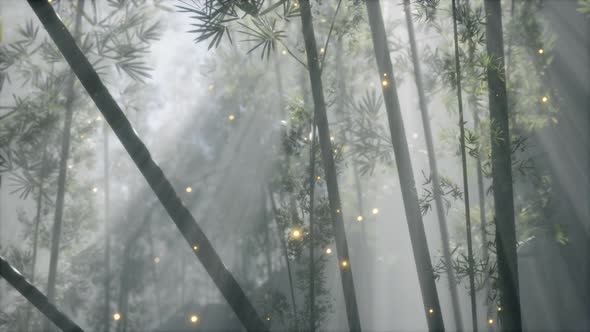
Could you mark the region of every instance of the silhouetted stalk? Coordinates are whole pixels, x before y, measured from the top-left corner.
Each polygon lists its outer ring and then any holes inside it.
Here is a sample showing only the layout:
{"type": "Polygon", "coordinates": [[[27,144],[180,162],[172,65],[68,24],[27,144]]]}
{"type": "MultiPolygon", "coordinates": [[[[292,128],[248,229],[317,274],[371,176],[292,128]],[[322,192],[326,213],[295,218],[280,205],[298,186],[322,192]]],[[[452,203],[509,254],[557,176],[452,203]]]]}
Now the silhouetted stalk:
{"type": "Polygon", "coordinates": [[[366,1],[369,21],[378,69],[379,77],[381,84],[389,123],[389,127],[393,145],[399,178],[413,252],[416,265],[425,313],[429,331],[444,331],[444,325],[437,292],[434,274],[418,200],[411,161],[395,82],[382,13],[379,1],[366,1]]]}
{"type": "Polygon", "coordinates": [[[50,302],[46,296],[33,285],[26,280],[22,274],[15,269],[0,255],[0,275],[20,293],[32,304],[48,318],[51,322],[64,331],[69,332],[83,332],[83,330],[75,323],[69,319],[66,315],[61,312],[50,302]]]}
{"type": "Polygon", "coordinates": [[[105,231],[104,235],[105,245],[104,257],[105,271],[105,278],[104,282],[105,294],[105,306],[104,310],[105,330],[107,332],[111,331],[109,322],[110,316],[110,175],[109,150],[108,127],[106,121],[103,125],[103,158],[104,203],[104,223],[105,231]]]}
{"type": "Polygon", "coordinates": [[[441,188],[436,157],[428,108],[428,104],[423,85],[422,75],[412,18],[410,0],[404,0],[404,9],[409,36],[415,81],[417,87],[422,121],[423,126],[432,182],[434,200],[438,219],[442,245],[443,257],[447,270],[447,274],[452,307],[456,329],[459,331],[464,331],[457,289],[457,283],[452,263],[446,215],[443,203],[442,196],[443,192],[441,188]]]}
{"type": "Polygon", "coordinates": [[[500,302],[503,309],[499,314],[503,331],[520,331],[522,327],[519,294],[514,206],[512,182],[511,155],[511,142],[509,130],[508,106],[504,70],[504,52],[501,9],[501,2],[494,0],[485,0],[486,28],[486,40],[488,56],[493,60],[487,69],[487,75],[489,96],[491,145],[492,161],[492,175],[495,207],[496,241],[496,246],[498,273],[498,281],[500,293],[500,302]]]}
{"type": "Polygon", "coordinates": [[[199,246],[199,250],[193,251],[202,264],[246,329],[250,331],[266,331],[267,327],[242,289],[228,269],[224,265],[219,256],[206,236],[189,211],[183,204],[178,195],[159,167],[152,158],[149,151],[136,134],[129,121],[108,91],[91,65],[54,11],[51,5],[47,1],[28,0],[28,2],[59,49],[106,120],[109,124],[152,189],[191,248],[195,245],[199,246]]]}
{"type": "Polygon", "coordinates": [[[324,167],[331,215],[334,225],[336,248],[341,275],[342,286],[348,321],[348,330],[353,331],[361,331],[361,326],[354,285],[352,270],[353,265],[350,259],[343,219],[343,213],[339,193],[336,170],[333,155],[333,150],[330,140],[330,135],[322,84],[318,53],[312,19],[310,0],[299,0],[302,30],[307,58],[307,64],[309,72],[314,106],[315,120],[318,128],[320,149],[324,167]],[[347,262],[343,266],[342,262],[347,262]]]}
{"type": "Polygon", "coordinates": [[[464,189],[464,202],[466,229],[467,245],[468,252],[467,259],[468,261],[470,293],[472,320],[472,327],[474,332],[478,332],[476,293],[474,277],[475,272],[472,243],[471,226],[470,207],[468,181],[465,140],[465,124],[463,112],[462,90],[461,79],[461,69],[459,57],[459,51],[457,27],[457,15],[456,0],[452,0],[451,4],[452,6],[454,45],[455,73],[457,88],[457,94],[459,118],[460,136],[460,142],[462,166],[462,173],[464,189]]]}
{"type": "Polygon", "coordinates": [[[283,254],[285,259],[288,277],[290,294],[291,296],[292,311],[295,330],[298,331],[297,312],[297,308],[295,299],[291,268],[289,259],[288,254],[287,244],[285,240],[285,230],[280,224],[277,218],[278,213],[272,190],[268,189],[268,194],[270,198],[272,210],[277,227],[278,234],[281,244],[283,250],[283,254]]]}
{"type": "MultiPolygon", "coordinates": [[[[50,302],[55,302],[55,292],[58,263],[61,232],[62,227],[66,185],[67,171],[67,164],[69,156],[72,121],[74,109],[75,89],[74,90],[75,78],[74,72],[70,72],[67,78],[66,87],[65,115],[60,158],[58,179],[57,183],[56,208],[54,216],[49,267],[47,291],[47,297],[50,302]]],[[[74,28],[74,38],[78,39],[81,32],[81,20],[84,4],[84,0],[78,0],[77,4],[74,28]]],[[[49,321],[46,320],[44,331],[50,331],[49,321]]]]}

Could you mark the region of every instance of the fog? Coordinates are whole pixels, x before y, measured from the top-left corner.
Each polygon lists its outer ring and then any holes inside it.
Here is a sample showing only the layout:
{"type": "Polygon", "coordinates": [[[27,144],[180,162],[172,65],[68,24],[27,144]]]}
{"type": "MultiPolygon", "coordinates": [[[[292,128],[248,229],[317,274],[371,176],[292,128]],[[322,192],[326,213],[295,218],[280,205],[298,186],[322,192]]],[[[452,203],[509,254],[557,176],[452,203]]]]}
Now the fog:
{"type": "Polygon", "coordinates": [[[590,329],[590,228],[589,194],[590,12],[588,1],[560,0],[517,1],[473,0],[442,1],[420,0],[284,0],[280,1],[72,0],[35,1],[5,0],[0,2],[0,257],[0,331],[35,331],[68,330],[64,322],[44,312],[50,307],[85,331],[352,331],[586,331],[590,329]],[[91,64],[122,113],[111,105],[98,84],[89,95],[90,74],[71,71],[70,64],[91,64]],[[57,34],[72,34],[81,50],[76,59],[73,45],[55,43],[57,34]],[[52,23],[37,17],[55,11],[58,20],[52,23]],[[493,26],[494,8],[501,14],[501,26],[493,26]],[[36,293],[20,279],[21,275],[41,293],[36,293]],[[301,27],[307,18],[314,26],[301,27]]]}

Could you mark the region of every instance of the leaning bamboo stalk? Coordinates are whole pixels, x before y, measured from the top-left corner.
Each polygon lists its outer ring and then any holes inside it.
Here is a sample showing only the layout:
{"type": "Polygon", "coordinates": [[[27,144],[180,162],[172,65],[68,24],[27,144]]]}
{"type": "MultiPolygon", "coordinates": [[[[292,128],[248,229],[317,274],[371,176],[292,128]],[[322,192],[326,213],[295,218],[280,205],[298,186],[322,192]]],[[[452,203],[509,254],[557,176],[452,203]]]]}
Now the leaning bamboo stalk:
{"type": "Polygon", "coordinates": [[[299,0],[303,36],[307,57],[307,63],[312,90],[315,118],[318,129],[320,149],[325,173],[331,217],[334,225],[336,248],[348,321],[348,330],[353,331],[361,331],[360,317],[357,304],[355,288],[344,224],[336,171],[331,142],[325,101],[323,91],[319,59],[312,19],[310,0],[299,0]]]}
{"type": "Polygon", "coordinates": [[[388,45],[380,2],[376,1],[366,1],[367,9],[378,70],[387,113],[392,141],[406,215],[415,262],[429,331],[444,331],[444,325],[432,265],[422,218],[419,208],[419,204],[411,161],[398,97],[388,45]]]}
{"type": "Polygon", "coordinates": [[[250,301],[230,271],[226,268],[204,232],[184,205],[169,181],[152,158],[147,148],[135,132],[131,124],[104,85],[88,60],[77,46],[74,40],[49,3],[41,0],[28,0],[28,2],[84,87],[131,157],[191,248],[198,245],[199,249],[193,251],[213,280],[246,329],[250,331],[266,331],[267,328],[250,301]]]}
{"type": "Polygon", "coordinates": [[[496,232],[496,246],[498,273],[498,280],[500,292],[500,302],[503,309],[500,314],[502,331],[520,331],[522,328],[519,293],[514,206],[512,180],[511,143],[509,128],[508,104],[505,77],[504,50],[501,3],[495,0],[485,0],[486,28],[486,43],[488,56],[493,60],[487,71],[491,131],[492,175],[496,232]]]}
{"type": "Polygon", "coordinates": [[[456,279],[452,264],[446,215],[442,198],[442,191],[435,152],[429,115],[428,104],[424,91],[422,75],[412,18],[411,6],[409,0],[404,0],[404,8],[411,49],[411,53],[414,70],[415,82],[418,90],[419,104],[423,126],[432,182],[434,200],[438,219],[442,245],[443,257],[445,264],[448,268],[447,273],[450,294],[456,329],[460,332],[464,330],[458,296],[456,279]]]}
{"type": "Polygon", "coordinates": [[[84,332],[79,326],[63,313],[56,308],[42,292],[24,278],[24,276],[15,269],[0,255],[0,275],[40,311],[52,322],[63,331],[68,332],[84,332]]]}

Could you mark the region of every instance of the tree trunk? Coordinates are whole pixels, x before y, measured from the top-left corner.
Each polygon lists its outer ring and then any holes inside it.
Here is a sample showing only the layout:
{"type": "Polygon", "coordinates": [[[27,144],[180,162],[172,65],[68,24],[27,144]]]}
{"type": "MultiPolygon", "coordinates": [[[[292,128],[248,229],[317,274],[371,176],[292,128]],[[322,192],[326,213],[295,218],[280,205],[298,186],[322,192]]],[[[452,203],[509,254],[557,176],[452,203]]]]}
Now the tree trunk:
{"type": "Polygon", "coordinates": [[[509,131],[508,109],[504,70],[504,52],[501,10],[501,3],[496,0],[485,0],[486,28],[487,52],[493,63],[488,69],[487,77],[488,81],[490,116],[491,130],[492,174],[495,208],[496,242],[499,287],[500,291],[500,302],[503,309],[499,314],[503,331],[520,331],[522,327],[519,295],[514,208],[511,165],[511,143],[509,131]]]}
{"type": "Polygon", "coordinates": [[[443,258],[447,267],[447,274],[452,307],[454,316],[455,326],[458,331],[464,330],[457,290],[457,284],[451,258],[449,243],[449,239],[446,215],[441,195],[442,193],[430,122],[428,107],[428,102],[426,98],[423,85],[421,67],[416,43],[415,32],[412,19],[411,5],[409,0],[404,0],[404,10],[406,18],[414,70],[415,82],[417,87],[422,121],[423,126],[432,182],[434,200],[438,219],[442,245],[443,258]]]}
{"type": "Polygon", "coordinates": [[[72,37],[52,8],[50,4],[44,1],[28,0],[29,4],[33,9],[54,42],[80,80],[82,84],[101,112],[166,210],[191,248],[197,244],[200,249],[194,252],[246,329],[250,331],[266,331],[267,328],[250,301],[231,273],[224,265],[210,242],[187,208],[183,204],[169,181],[151,157],[149,151],[134,131],[131,124],[104,85],[88,60],[76,45],[72,37]]]}
{"type": "Polygon", "coordinates": [[[469,272],[468,273],[469,277],[470,293],[472,320],[472,327],[474,332],[478,331],[477,309],[476,298],[476,293],[474,277],[474,265],[471,228],[470,206],[469,195],[466,154],[465,139],[465,126],[463,112],[462,90],[461,79],[461,70],[459,56],[459,45],[457,29],[457,15],[456,0],[451,0],[452,9],[454,44],[455,74],[456,75],[458,108],[459,113],[460,143],[462,166],[462,173],[464,189],[464,205],[466,225],[466,231],[468,255],[467,254],[469,272]]]}
{"type": "Polygon", "coordinates": [[[343,218],[343,213],[340,199],[332,145],[330,141],[330,135],[322,84],[321,73],[319,66],[319,60],[312,19],[310,0],[300,0],[300,7],[303,37],[304,39],[313,98],[315,119],[318,128],[320,149],[324,166],[331,215],[334,225],[337,254],[340,268],[342,285],[348,321],[348,327],[350,331],[361,331],[361,326],[355,291],[352,269],[353,265],[350,260],[343,218]]]}
{"type": "Polygon", "coordinates": [[[379,79],[382,84],[382,88],[389,124],[402,193],[411,242],[419,280],[427,323],[430,331],[444,331],[444,325],[428,246],[419,206],[418,199],[407,141],[397,93],[390,55],[389,53],[383,18],[379,1],[366,1],[369,20],[379,73],[379,79]]]}
{"type": "Polygon", "coordinates": [[[51,322],[64,331],[71,332],[84,332],[81,328],[53,305],[46,296],[33,285],[27,281],[21,273],[16,270],[0,255],[0,275],[51,321],[51,322]]]}
{"type": "MultiPolygon", "coordinates": [[[[56,207],[53,226],[47,290],[47,297],[50,302],[55,302],[55,292],[58,263],[61,232],[63,217],[67,172],[67,165],[69,156],[71,129],[74,109],[75,89],[74,91],[75,77],[73,71],[68,76],[66,85],[65,119],[61,147],[61,153],[59,167],[58,183],[56,202],[56,207]]],[[[81,32],[81,21],[84,4],[84,0],[78,0],[77,4],[74,31],[74,38],[79,39],[81,32]]],[[[49,322],[46,320],[45,331],[49,331],[49,322]]]]}

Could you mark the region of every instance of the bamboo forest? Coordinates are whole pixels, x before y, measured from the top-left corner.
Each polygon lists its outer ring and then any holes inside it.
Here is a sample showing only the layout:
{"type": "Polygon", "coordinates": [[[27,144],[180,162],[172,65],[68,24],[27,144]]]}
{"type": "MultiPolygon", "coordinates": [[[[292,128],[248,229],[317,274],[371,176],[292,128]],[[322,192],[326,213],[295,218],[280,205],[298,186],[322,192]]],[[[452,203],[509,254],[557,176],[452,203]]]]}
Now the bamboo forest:
{"type": "Polygon", "coordinates": [[[590,0],[0,0],[0,332],[336,331],[472,331],[476,332],[539,331],[590,331],[590,0]]]}

